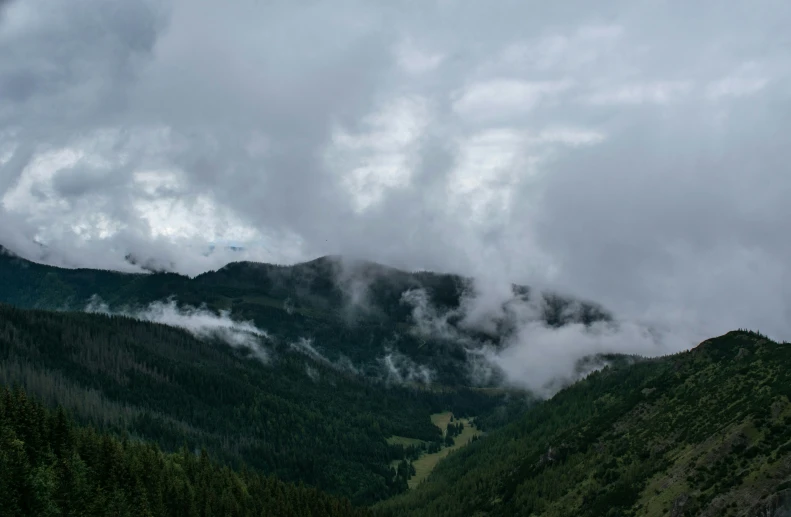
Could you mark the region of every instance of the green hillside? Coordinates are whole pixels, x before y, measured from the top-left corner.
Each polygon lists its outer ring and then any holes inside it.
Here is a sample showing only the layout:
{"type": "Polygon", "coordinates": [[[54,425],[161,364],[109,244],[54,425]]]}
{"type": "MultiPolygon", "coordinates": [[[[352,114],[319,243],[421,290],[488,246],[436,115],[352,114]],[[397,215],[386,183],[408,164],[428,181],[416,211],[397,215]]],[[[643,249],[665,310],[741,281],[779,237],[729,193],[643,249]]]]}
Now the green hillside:
{"type": "Polygon", "coordinates": [[[78,426],[61,410],[49,411],[22,391],[0,388],[0,517],[28,515],[39,517],[63,516],[86,517],[100,516],[137,517],[261,516],[350,517],[370,515],[368,511],[352,507],[347,500],[337,499],[310,488],[288,484],[271,477],[266,478],[248,470],[236,472],[211,461],[205,451],[195,453],[185,448],[174,454],[164,454],[156,445],[98,433],[94,429],[78,426]]]}
{"type": "MultiPolygon", "coordinates": [[[[498,385],[496,374],[487,387],[471,386],[466,346],[500,345],[513,329],[506,319],[490,334],[465,330],[456,311],[473,286],[466,278],[428,273],[408,273],[372,263],[344,264],[329,256],[292,267],[240,262],[193,278],[170,273],[137,274],[56,268],[27,261],[0,251],[0,300],[17,306],[0,305],[0,384],[18,384],[49,407],[64,406],[81,425],[92,425],[134,458],[139,443],[152,442],[166,452],[154,454],[165,477],[198,459],[183,452],[204,449],[217,461],[216,493],[224,492],[223,483],[281,486],[256,476],[273,475],[285,483],[301,482],[359,505],[370,505],[382,517],[419,516],[705,516],[788,517],[791,507],[791,344],[776,343],[754,332],[737,331],[706,341],[690,352],[654,359],[613,356],[582,359],[580,365],[603,358],[610,365],[540,403],[498,385]],[[212,311],[231,310],[235,319],[250,320],[267,331],[265,361],[246,347],[232,347],[218,337],[198,338],[184,330],[125,317],[80,313],[95,295],[113,310],[134,310],[171,298],[181,306],[205,306],[212,311]],[[415,288],[424,291],[431,306],[446,315],[454,337],[432,337],[412,332],[416,322],[404,295],[415,288]],[[381,358],[386,351],[404,355],[413,367],[427,366],[434,376],[430,385],[408,377],[395,382],[384,374],[381,358]],[[445,436],[431,418],[452,413],[463,425],[461,439],[445,436]],[[291,345],[309,338],[321,355],[291,345]]],[[[542,292],[543,320],[550,326],[610,319],[603,308],[542,292]]],[[[31,455],[24,479],[29,486],[53,486],[47,465],[31,455]]],[[[515,298],[534,296],[529,288],[513,286],[515,298]]],[[[196,486],[188,468],[178,487],[196,486]]],[[[128,495],[131,509],[144,496],[128,495]]]]}
{"type": "Polygon", "coordinates": [[[690,352],[597,372],[527,412],[522,419],[455,453],[438,465],[430,477],[416,490],[379,504],[381,516],[486,516],[490,515],[559,516],[786,516],[791,510],[791,343],[777,343],[753,332],[737,331],[705,342],[690,352]]]}
{"type": "Polygon", "coordinates": [[[217,459],[235,466],[244,465],[289,481],[300,481],[350,498],[357,503],[370,503],[407,489],[407,479],[396,476],[389,463],[416,454],[402,445],[386,443],[393,434],[433,443],[442,440],[440,430],[431,423],[430,414],[449,409],[460,415],[485,415],[504,404],[505,396],[464,389],[423,390],[371,381],[295,351],[282,341],[267,341],[270,358],[265,364],[246,349],[231,348],[222,341],[196,338],[184,330],[122,317],[111,317],[94,314],[23,310],[0,304],[0,383],[11,385],[17,383],[52,406],[62,404],[84,422],[158,442],[165,450],[174,451],[186,443],[190,448],[205,447],[217,459]]]}

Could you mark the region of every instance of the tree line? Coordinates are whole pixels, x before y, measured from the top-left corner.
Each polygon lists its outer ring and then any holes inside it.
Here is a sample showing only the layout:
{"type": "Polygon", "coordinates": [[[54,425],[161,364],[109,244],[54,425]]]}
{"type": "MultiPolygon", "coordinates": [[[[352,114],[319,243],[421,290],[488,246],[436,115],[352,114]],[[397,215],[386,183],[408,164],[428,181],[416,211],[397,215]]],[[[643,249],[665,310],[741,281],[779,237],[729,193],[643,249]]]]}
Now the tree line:
{"type": "Polygon", "coordinates": [[[248,469],[236,471],[212,461],[204,448],[196,453],[184,447],[176,453],[165,453],[155,444],[125,437],[120,439],[92,428],[76,425],[61,407],[53,412],[21,390],[2,387],[0,391],[0,517],[34,516],[38,517],[67,516],[163,517],[260,516],[371,516],[367,509],[354,508],[348,500],[332,497],[313,488],[285,483],[273,477],[265,477],[248,469]]]}
{"type": "Polygon", "coordinates": [[[186,443],[190,449],[205,447],[217,461],[238,468],[244,466],[293,482],[302,482],[350,499],[357,504],[369,504],[406,490],[406,481],[390,463],[414,457],[415,453],[400,445],[389,445],[385,439],[396,434],[435,443],[442,441],[441,431],[430,422],[430,414],[449,409],[460,415],[493,414],[505,399],[469,390],[416,390],[405,386],[389,385],[336,369],[331,365],[294,352],[285,342],[270,342],[271,358],[268,364],[220,341],[198,339],[183,330],[124,317],[23,310],[0,304],[0,383],[18,383],[49,406],[63,405],[81,422],[118,435],[126,433],[135,438],[154,441],[166,451],[174,451],[186,443]],[[316,373],[311,377],[306,372],[306,364],[316,373]]]}

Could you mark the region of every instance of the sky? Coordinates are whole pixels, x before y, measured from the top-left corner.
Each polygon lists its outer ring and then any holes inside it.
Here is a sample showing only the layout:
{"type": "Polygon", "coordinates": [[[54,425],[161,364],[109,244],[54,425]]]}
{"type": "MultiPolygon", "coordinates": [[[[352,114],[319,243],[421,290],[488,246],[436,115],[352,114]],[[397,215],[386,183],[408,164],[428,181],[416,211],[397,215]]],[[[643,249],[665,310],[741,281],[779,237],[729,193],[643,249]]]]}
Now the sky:
{"type": "Polygon", "coordinates": [[[744,326],[791,340],[791,144],[791,4],[782,0],[618,1],[515,1],[479,2],[455,0],[210,2],[205,0],[14,0],[0,3],[0,243],[22,256],[68,266],[132,269],[125,255],[193,275],[238,259],[291,263],[327,254],[364,258],[407,269],[427,269],[471,275],[495,291],[510,281],[546,286],[600,302],[624,317],[690,325],[712,334],[744,326]],[[244,251],[228,251],[224,244],[243,246],[244,251]]]}

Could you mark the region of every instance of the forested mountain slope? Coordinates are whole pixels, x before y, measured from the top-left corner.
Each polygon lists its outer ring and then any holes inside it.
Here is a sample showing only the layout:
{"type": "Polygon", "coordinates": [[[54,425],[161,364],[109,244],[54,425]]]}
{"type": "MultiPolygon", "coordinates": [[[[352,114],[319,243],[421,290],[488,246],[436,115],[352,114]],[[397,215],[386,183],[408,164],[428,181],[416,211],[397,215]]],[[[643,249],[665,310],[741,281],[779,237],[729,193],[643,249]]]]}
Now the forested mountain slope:
{"type": "Polygon", "coordinates": [[[521,420],[446,458],[419,489],[380,504],[380,515],[407,516],[518,515],[531,516],[714,516],[779,517],[791,514],[791,343],[776,343],[754,332],[736,331],[707,341],[689,352],[596,372],[527,412],[521,420]]]}
{"type": "Polygon", "coordinates": [[[261,516],[350,517],[370,515],[369,511],[352,507],[347,500],[337,499],[310,488],[288,484],[271,477],[267,478],[248,470],[237,472],[212,462],[204,451],[196,453],[185,448],[174,454],[164,454],[156,445],[127,439],[120,440],[107,434],[97,433],[94,429],[76,426],[62,410],[51,412],[19,390],[13,392],[0,387],[0,517],[16,517],[22,515],[41,517],[59,516],[90,517],[96,516],[137,517],[261,516]]]}
{"type": "Polygon", "coordinates": [[[411,455],[402,445],[388,445],[385,439],[395,435],[432,442],[441,440],[440,430],[431,423],[430,414],[448,410],[460,415],[487,415],[503,405],[505,396],[464,389],[442,390],[419,390],[376,382],[300,352],[285,342],[267,340],[266,363],[246,348],[233,348],[218,339],[199,339],[184,330],[125,317],[80,313],[23,310],[0,304],[0,384],[18,384],[51,405],[62,404],[83,422],[157,442],[166,450],[173,451],[186,443],[191,449],[204,446],[217,459],[238,466],[243,464],[288,481],[301,481],[352,499],[356,503],[369,503],[406,490],[406,480],[395,475],[390,463],[411,455]]]}
{"type": "MultiPolygon", "coordinates": [[[[411,273],[369,262],[343,260],[337,257],[325,257],[292,266],[239,262],[192,278],[172,273],[133,274],[85,269],[65,269],[34,263],[15,256],[0,247],[0,301],[27,308],[83,310],[94,295],[113,310],[143,307],[153,302],[174,298],[179,305],[206,306],[212,311],[229,310],[235,319],[249,320],[282,340],[313,339],[333,361],[344,355],[363,370],[379,357],[385,347],[431,368],[435,382],[446,385],[465,385],[471,382],[466,347],[487,344],[498,346],[510,334],[509,322],[503,321],[495,332],[476,331],[458,325],[461,314],[450,315],[446,321],[459,335],[469,337],[465,346],[457,339],[415,335],[414,305],[410,303],[408,293],[425,292],[425,302],[436,311],[447,313],[460,309],[463,297],[476,289],[471,280],[463,277],[425,272],[411,273]]],[[[543,321],[556,326],[578,321],[586,323],[609,319],[610,315],[597,305],[550,293],[535,293],[523,286],[513,286],[514,298],[524,300],[539,296],[543,321]]],[[[497,383],[496,375],[488,382],[497,383]]]]}

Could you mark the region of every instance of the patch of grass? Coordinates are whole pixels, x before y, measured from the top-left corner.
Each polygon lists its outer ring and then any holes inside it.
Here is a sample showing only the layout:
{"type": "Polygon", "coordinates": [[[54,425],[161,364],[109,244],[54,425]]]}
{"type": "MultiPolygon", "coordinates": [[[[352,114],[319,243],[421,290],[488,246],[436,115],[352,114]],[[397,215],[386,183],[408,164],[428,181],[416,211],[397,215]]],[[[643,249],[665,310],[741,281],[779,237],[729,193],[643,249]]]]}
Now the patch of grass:
{"type": "Polygon", "coordinates": [[[395,435],[385,439],[389,445],[401,445],[405,447],[412,446],[421,446],[427,443],[423,440],[395,435]]]}
{"type": "Polygon", "coordinates": [[[649,516],[660,516],[667,515],[666,510],[668,507],[672,507],[674,500],[683,493],[689,493],[689,488],[685,482],[681,481],[673,482],[675,480],[659,477],[664,482],[669,482],[669,486],[660,488],[655,485],[651,485],[650,490],[645,490],[639,502],[638,503],[642,509],[642,515],[649,516]]]}
{"type": "Polygon", "coordinates": [[[408,480],[408,485],[410,489],[416,488],[431,473],[438,463],[450,453],[450,448],[445,448],[436,453],[428,454],[423,455],[412,463],[415,469],[416,474],[408,480]]]}
{"type": "MultiPolygon", "coordinates": [[[[265,296],[259,295],[246,295],[240,298],[245,303],[261,305],[270,307],[286,311],[286,307],[283,301],[265,296]]],[[[298,308],[293,308],[287,309],[293,312],[310,318],[321,319],[328,319],[329,315],[327,313],[313,309],[300,307],[298,308]]]]}
{"type": "Polygon", "coordinates": [[[469,419],[459,419],[459,422],[463,422],[465,427],[461,433],[454,438],[454,445],[445,448],[445,450],[453,451],[458,449],[467,445],[474,436],[482,437],[482,432],[474,427],[472,425],[469,419]]]}
{"type": "Polygon", "coordinates": [[[493,396],[503,395],[507,394],[518,395],[524,395],[527,393],[523,390],[511,388],[495,387],[485,387],[467,386],[467,389],[481,393],[493,396]]]}
{"type": "MultiPolygon", "coordinates": [[[[416,474],[408,480],[408,486],[412,489],[416,488],[431,473],[438,463],[452,452],[469,444],[471,439],[475,436],[481,437],[482,432],[472,426],[470,419],[462,418],[457,420],[464,423],[464,428],[461,434],[454,438],[454,445],[446,447],[435,453],[429,454],[424,454],[412,463],[415,469],[416,474]]],[[[431,415],[432,422],[443,430],[443,435],[446,431],[450,421],[451,412],[431,415]]]]}
{"type": "Polygon", "coordinates": [[[447,431],[447,428],[451,418],[453,416],[451,412],[444,412],[440,413],[432,414],[430,418],[433,424],[441,429],[444,436],[447,431]]]}

